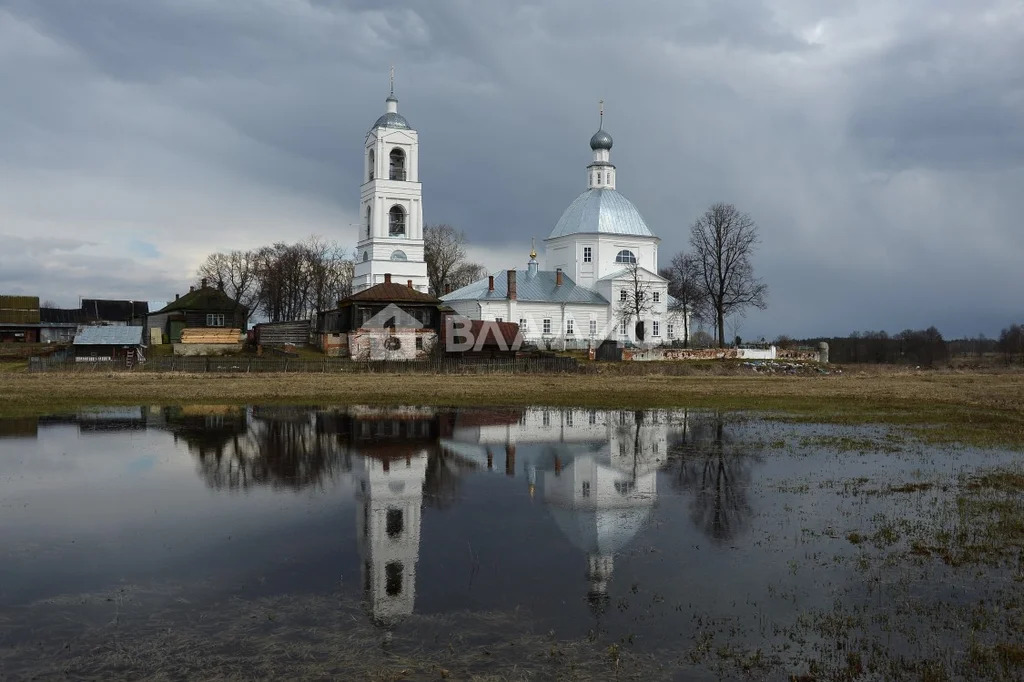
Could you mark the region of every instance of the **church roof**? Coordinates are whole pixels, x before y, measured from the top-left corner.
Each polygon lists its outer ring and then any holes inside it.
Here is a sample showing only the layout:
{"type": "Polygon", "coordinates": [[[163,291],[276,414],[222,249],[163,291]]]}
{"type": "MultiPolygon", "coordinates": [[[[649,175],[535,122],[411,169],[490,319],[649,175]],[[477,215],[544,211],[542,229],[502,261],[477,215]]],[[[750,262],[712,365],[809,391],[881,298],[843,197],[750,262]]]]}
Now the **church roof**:
{"type": "Polygon", "coordinates": [[[623,550],[639,532],[647,522],[651,512],[651,506],[637,506],[613,508],[567,508],[551,505],[549,510],[557,525],[572,545],[587,553],[614,554],[623,550]]]}
{"type": "Polygon", "coordinates": [[[411,129],[410,125],[402,115],[396,112],[387,112],[379,117],[373,126],[375,128],[411,129]]]}
{"type": "Polygon", "coordinates": [[[550,234],[548,240],[572,234],[583,233],[596,233],[648,237],[654,237],[640,213],[632,203],[616,190],[604,188],[594,188],[586,191],[577,197],[565,211],[550,234]]]}
{"type": "MultiPolygon", "coordinates": [[[[573,303],[608,305],[608,301],[598,293],[576,284],[568,275],[563,272],[563,284],[557,285],[557,271],[540,271],[516,270],[516,297],[518,301],[534,302],[573,303]]],[[[489,280],[485,278],[443,296],[441,300],[447,302],[462,300],[502,300],[507,298],[507,270],[502,270],[494,274],[494,290],[488,290],[489,280]]]]}

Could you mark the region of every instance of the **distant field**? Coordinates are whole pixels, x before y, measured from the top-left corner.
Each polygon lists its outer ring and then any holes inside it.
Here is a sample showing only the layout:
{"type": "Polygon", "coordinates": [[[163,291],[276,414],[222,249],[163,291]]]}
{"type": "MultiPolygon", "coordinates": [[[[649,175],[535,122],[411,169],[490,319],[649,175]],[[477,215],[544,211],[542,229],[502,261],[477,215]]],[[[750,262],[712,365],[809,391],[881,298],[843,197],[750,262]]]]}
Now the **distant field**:
{"type": "Polygon", "coordinates": [[[622,375],[619,368],[597,375],[502,375],[464,376],[413,374],[267,374],[263,375],[150,373],[146,372],[89,374],[4,372],[0,384],[0,416],[60,411],[89,405],[222,403],[405,404],[462,406],[479,405],[539,405],[617,408],[690,407],[771,412],[783,417],[837,423],[881,423],[911,426],[928,439],[1024,447],[1024,372],[907,371],[849,368],[841,374],[797,376],[739,373],[720,375],[704,373],[687,376],[622,375]]]}

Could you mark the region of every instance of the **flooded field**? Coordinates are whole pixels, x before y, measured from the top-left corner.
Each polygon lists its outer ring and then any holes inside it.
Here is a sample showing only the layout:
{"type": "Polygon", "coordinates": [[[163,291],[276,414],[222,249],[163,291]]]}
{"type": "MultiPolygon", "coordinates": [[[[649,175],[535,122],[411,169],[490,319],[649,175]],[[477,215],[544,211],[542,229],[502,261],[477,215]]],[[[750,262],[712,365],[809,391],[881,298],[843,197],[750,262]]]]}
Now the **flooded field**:
{"type": "Polygon", "coordinates": [[[868,680],[1023,679],[1024,664],[1024,471],[1020,453],[926,444],[897,429],[785,423],[744,414],[685,410],[193,406],[96,409],[54,417],[0,419],[0,678],[248,678],[273,676],[313,679],[729,679],[868,680]]]}

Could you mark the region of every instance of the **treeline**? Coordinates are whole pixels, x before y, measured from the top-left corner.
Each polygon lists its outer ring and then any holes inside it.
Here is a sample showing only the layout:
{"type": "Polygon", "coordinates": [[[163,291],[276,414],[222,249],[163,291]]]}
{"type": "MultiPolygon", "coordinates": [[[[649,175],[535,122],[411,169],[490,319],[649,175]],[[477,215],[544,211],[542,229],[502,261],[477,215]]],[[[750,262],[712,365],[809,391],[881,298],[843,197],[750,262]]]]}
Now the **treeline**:
{"type": "Polygon", "coordinates": [[[983,335],[973,338],[946,340],[935,326],[922,330],[907,330],[891,335],[884,331],[853,332],[847,337],[829,337],[795,340],[783,336],[776,339],[775,344],[782,346],[814,346],[823,341],[829,344],[829,362],[845,363],[909,364],[930,367],[946,363],[955,358],[978,358],[1000,356],[1006,362],[1024,361],[1024,325],[1013,324],[1002,330],[998,339],[989,339],[983,335]]]}
{"type": "Polygon", "coordinates": [[[210,254],[198,270],[197,278],[223,287],[226,293],[248,309],[250,317],[258,312],[271,321],[284,321],[309,319],[319,310],[334,307],[339,300],[351,294],[354,269],[354,258],[335,242],[312,236],[303,241],[291,244],[281,242],[254,249],[210,254]]]}

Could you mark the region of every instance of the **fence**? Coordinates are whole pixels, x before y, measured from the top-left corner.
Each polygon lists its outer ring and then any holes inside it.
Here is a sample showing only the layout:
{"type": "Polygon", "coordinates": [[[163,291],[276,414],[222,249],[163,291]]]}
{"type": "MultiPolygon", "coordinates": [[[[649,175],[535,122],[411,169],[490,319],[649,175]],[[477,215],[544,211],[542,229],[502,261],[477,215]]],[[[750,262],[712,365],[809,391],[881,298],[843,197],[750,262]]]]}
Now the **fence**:
{"type": "MultiPolygon", "coordinates": [[[[247,357],[193,357],[184,356],[154,358],[133,371],[151,371],[197,373],[264,373],[283,372],[306,373],[383,373],[490,374],[513,373],[580,373],[585,367],[573,358],[557,357],[479,359],[435,358],[423,361],[405,361],[393,360],[362,362],[332,358],[310,359],[247,357]]],[[[28,368],[32,371],[127,371],[123,363],[79,363],[64,361],[52,361],[47,358],[33,358],[28,368]]]]}

